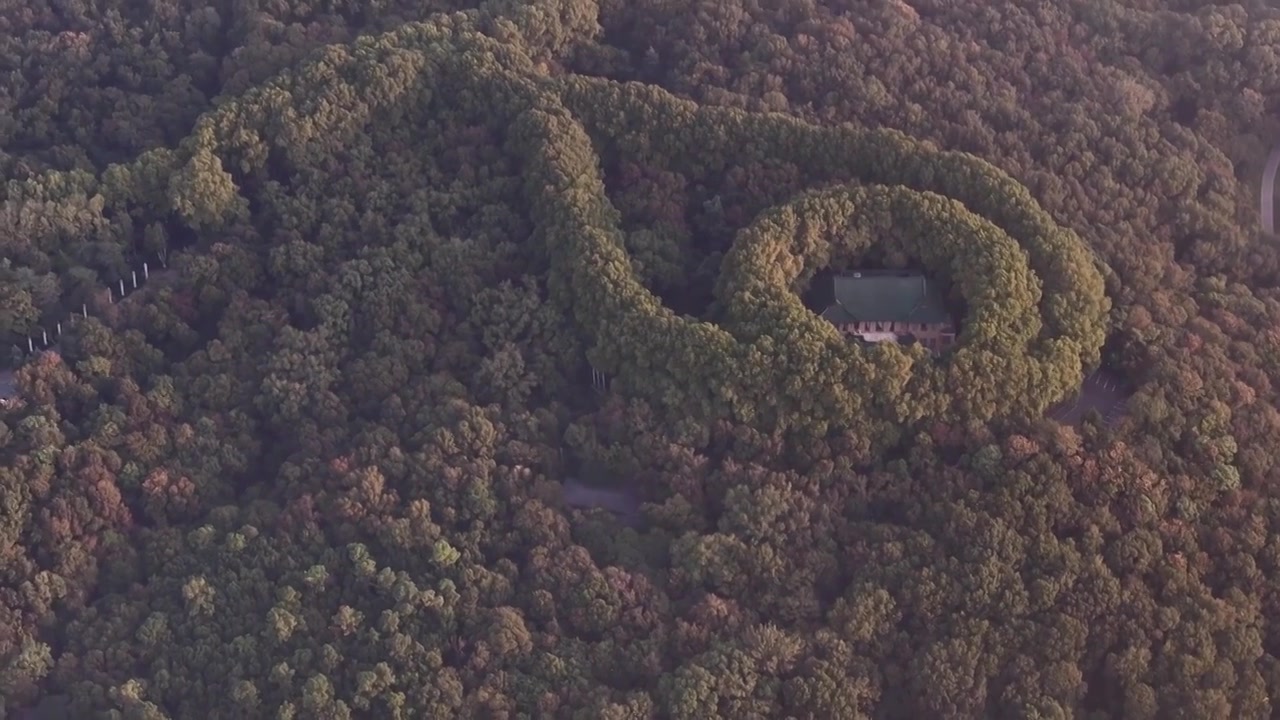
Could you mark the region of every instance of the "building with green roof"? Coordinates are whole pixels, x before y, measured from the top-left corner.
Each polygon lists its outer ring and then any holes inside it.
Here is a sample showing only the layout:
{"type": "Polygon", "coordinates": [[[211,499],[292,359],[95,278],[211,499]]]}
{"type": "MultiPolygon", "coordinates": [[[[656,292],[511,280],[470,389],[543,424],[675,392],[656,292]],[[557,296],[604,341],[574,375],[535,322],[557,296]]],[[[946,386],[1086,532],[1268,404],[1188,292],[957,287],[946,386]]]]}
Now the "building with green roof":
{"type": "Polygon", "coordinates": [[[918,342],[933,351],[942,350],[954,343],[956,334],[955,323],[940,292],[922,274],[905,271],[863,271],[834,277],[832,281],[831,301],[821,315],[844,333],[866,342],[918,342]]]}

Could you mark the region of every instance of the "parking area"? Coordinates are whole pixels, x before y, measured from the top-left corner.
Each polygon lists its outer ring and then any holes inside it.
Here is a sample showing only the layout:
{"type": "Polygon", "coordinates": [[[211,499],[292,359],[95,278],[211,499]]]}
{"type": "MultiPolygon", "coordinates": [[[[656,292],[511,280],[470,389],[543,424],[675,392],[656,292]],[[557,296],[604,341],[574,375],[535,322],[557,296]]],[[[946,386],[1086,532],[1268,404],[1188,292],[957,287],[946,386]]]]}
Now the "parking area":
{"type": "Polygon", "coordinates": [[[584,510],[599,508],[611,513],[626,525],[639,526],[641,519],[641,506],[643,502],[637,494],[620,488],[593,487],[573,478],[567,478],[563,485],[563,499],[568,506],[584,510]]]}
{"type": "Polygon", "coordinates": [[[12,398],[17,397],[17,381],[13,371],[6,369],[0,369],[0,405],[4,405],[12,398]]]}
{"type": "Polygon", "coordinates": [[[1127,400],[1131,392],[1123,380],[1116,373],[1101,369],[1090,374],[1085,380],[1079,393],[1072,399],[1059,404],[1050,410],[1048,416],[1057,421],[1067,424],[1078,425],[1088,411],[1093,410],[1099,413],[1108,427],[1114,425],[1124,414],[1127,400]]]}

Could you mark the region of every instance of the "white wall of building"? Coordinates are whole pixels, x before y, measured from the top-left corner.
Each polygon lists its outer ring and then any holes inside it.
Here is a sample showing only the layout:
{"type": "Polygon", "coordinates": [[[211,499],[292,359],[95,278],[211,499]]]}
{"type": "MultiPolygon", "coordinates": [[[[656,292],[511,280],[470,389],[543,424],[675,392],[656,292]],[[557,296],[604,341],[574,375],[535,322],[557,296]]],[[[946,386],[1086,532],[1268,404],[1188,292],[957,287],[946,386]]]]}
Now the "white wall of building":
{"type": "Polygon", "coordinates": [[[866,332],[857,334],[865,341],[871,343],[886,342],[897,342],[898,337],[896,333],[890,332],[866,332]]]}

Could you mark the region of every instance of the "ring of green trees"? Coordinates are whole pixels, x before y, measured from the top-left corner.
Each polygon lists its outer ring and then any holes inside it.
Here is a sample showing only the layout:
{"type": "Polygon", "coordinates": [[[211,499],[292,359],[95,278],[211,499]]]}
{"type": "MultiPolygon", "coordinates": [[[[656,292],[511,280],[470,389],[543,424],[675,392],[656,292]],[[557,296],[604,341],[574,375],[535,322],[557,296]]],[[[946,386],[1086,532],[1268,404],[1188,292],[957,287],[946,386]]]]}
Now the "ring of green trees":
{"type": "Polygon", "coordinates": [[[893,131],[814,127],[789,117],[699,106],[654,88],[575,76],[551,79],[538,75],[522,47],[482,35],[461,17],[452,26],[410,25],[387,35],[361,40],[351,50],[331,50],[208,114],[178,151],[159,150],[107,173],[103,189],[178,215],[195,227],[215,228],[248,208],[228,170],[262,168],[272,152],[306,152],[309,138],[354,132],[387,112],[439,107],[505,129],[507,149],[523,162],[525,203],[550,261],[550,293],[591,341],[590,361],[626,392],[644,398],[674,418],[702,421],[731,417],[773,429],[855,430],[876,442],[889,442],[903,425],[925,418],[986,420],[1005,413],[1038,412],[1072,392],[1099,357],[1109,307],[1100,273],[1077,235],[1056,225],[1015,180],[977,157],[937,149],[893,131]],[[782,158],[806,170],[810,183],[829,188],[768,210],[742,232],[726,259],[716,294],[729,319],[722,327],[675,314],[641,283],[623,247],[619,215],[605,194],[597,147],[698,176],[720,173],[735,164],[782,158]],[[926,362],[922,350],[892,345],[858,350],[801,305],[796,290],[835,257],[856,256],[874,242],[887,242],[954,281],[970,306],[957,351],[944,363],[926,362]],[[315,111],[313,97],[330,97],[325,113],[315,111]]]}

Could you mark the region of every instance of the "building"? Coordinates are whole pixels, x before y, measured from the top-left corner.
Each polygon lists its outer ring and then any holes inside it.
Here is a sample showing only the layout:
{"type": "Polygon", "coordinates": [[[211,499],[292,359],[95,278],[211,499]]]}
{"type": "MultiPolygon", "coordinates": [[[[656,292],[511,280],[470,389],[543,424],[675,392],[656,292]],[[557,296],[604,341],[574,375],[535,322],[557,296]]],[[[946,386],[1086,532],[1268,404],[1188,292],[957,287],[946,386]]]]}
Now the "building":
{"type": "Polygon", "coordinates": [[[957,330],[942,295],[922,274],[906,271],[863,271],[833,277],[829,304],[821,315],[846,335],[871,343],[889,341],[903,343],[916,342],[933,351],[940,351],[954,344],[957,330]]]}

